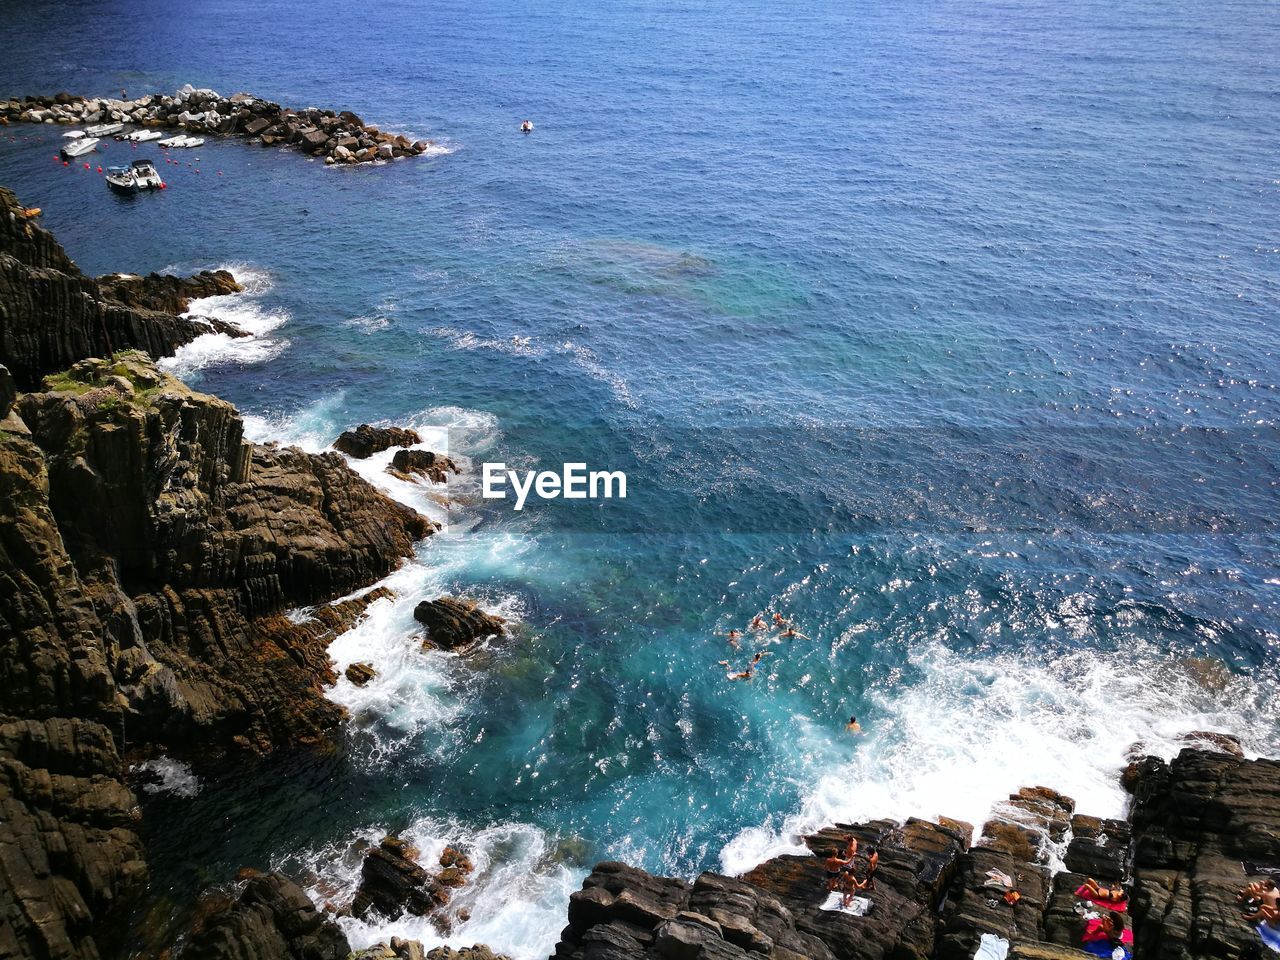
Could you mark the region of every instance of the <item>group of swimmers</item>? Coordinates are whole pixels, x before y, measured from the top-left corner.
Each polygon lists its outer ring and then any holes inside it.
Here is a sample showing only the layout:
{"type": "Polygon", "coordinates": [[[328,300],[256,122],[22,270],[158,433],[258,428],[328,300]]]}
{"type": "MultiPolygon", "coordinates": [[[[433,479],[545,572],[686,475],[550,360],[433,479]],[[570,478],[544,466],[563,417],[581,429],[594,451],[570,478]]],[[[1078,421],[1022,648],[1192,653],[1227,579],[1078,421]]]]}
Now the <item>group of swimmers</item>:
{"type": "MultiPolygon", "coordinates": [[[[727,668],[726,678],[730,680],[741,680],[748,681],[754,678],[756,668],[764,657],[773,654],[766,652],[757,652],[747,666],[741,670],[735,670],[727,660],[718,661],[719,665],[727,668]]],[[[772,626],[780,631],[778,635],[780,639],[809,639],[806,635],[799,633],[791,622],[776,612],[772,616],[772,626]]],[[[759,634],[771,629],[771,625],[762,613],[756,613],[747,628],[754,633],[759,634]]],[[[735,628],[729,630],[726,635],[729,645],[735,650],[739,649],[743,631],[735,628]]]]}

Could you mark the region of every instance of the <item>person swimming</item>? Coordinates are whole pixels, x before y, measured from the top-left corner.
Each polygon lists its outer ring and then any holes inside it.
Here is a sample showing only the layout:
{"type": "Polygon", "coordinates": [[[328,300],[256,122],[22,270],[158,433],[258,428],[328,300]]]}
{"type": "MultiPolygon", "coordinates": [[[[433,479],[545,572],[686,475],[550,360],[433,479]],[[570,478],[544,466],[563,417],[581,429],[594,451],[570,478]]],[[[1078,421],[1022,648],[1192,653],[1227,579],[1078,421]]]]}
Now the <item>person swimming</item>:
{"type": "Polygon", "coordinates": [[[754,631],[759,631],[767,628],[767,623],[762,614],[757,613],[753,618],[748,628],[754,631]]]}
{"type": "Polygon", "coordinates": [[[742,635],[742,631],[735,629],[731,629],[726,635],[730,645],[737,648],[742,635]]]}
{"type": "Polygon", "coordinates": [[[789,625],[789,621],[780,614],[775,612],[773,615],[772,620],[774,626],[785,627],[789,625]]]}
{"type": "Polygon", "coordinates": [[[857,719],[856,715],[851,715],[845,727],[847,732],[854,735],[858,735],[862,733],[862,729],[857,719]]]}
{"type": "Polygon", "coordinates": [[[526,119],[522,123],[520,128],[522,133],[529,133],[533,131],[534,127],[530,120],[526,119]]]}
{"type": "Polygon", "coordinates": [[[794,626],[789,626],[779,635],[784,638],[810,639],[809,637],[795,630],[794,626]]]}

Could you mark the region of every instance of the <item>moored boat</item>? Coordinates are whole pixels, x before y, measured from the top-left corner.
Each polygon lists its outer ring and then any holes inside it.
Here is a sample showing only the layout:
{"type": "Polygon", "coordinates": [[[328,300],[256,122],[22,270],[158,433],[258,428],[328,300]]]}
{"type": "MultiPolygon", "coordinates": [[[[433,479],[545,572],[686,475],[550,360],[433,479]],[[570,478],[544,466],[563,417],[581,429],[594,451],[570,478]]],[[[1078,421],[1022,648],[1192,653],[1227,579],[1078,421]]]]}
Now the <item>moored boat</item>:
{"type": "Polygon", "coordinates": [[[66,160],[78,157],[93,151],[99,142],[99,138],[83,137],[78,139],[70,140],[63,145],[59,152],[62,158],[66,160]]]}
{"type": "Polygon", "coordinates": [[[162,189],[165,185],[151,160],[135,160],[129,166],[109,168],[105,179],[113,190],[123,193],[133,193],[153,189],[162,189]]]}
{"type": "Polygon", "coordinates": [[[85,133],[89,136],[99,138],[116,134],[124,129],[124,125],[121,121],[120,122],[106,123],[87,127],[85,133]]]}

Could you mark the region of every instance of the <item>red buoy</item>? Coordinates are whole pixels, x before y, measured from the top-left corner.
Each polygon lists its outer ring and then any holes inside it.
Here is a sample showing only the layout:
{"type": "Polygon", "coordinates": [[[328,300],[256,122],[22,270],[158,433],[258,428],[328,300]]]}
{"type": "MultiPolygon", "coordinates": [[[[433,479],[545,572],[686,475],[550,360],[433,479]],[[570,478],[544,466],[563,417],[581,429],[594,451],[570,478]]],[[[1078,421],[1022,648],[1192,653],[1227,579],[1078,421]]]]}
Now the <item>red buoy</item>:
{"type": "Polygon", "coordinates": [[[69,162],[65,161],[63,161],[63,166],[65,167],[69,166],[69,162]]]}

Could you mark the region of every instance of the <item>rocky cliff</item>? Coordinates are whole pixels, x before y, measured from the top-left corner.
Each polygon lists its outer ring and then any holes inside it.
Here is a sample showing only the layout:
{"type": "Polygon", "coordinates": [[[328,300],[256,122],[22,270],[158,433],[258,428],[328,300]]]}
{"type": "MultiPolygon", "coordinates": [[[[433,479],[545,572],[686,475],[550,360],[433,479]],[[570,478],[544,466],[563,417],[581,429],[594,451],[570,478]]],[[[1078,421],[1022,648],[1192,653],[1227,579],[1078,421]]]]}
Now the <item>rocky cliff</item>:
{"type": "Polygon", "coordinates": [[[240,417],[228,403],[192,391],[157,369],[151,359],[209,330],[208,324],[175,316],[190,298],[238,290],[230,275],[210,272],[190,279],[118,276],[95,280],[83,275],[51,236],[32,222],[9,191],[0,193],[0,677],[0,957],[85,958],[116,955],[124,948],[126,917],[148,880],[135,798],[124,780],[124,758],[164,753],[200,765],[286,749],[323,748],[332,743],[343,714],[322,692],[335,678],[325,651],[331,638],[361,614],[367,599],[330,603],[388,574],[432,528],[424,518],[385,497],[350,470],[338,454],[318,455],[246,442],[240,417]],[[312,617],[299,622],[282,614],[298,606],[316,606],[312,617]]]}
{"type": "Polygon", "coordinates": [[[106,356],[127,348],[141,349],[154,357],[171,356],[179,347],[212,330],[241,335],[234,327],[211,319],[177,317],[194,297],[228,293],[241,289],[226,271],[209,271],[190,279],[117,275],[96,280],[83,274],[48,231],[42,229],[9,189],[0,187],[0,361],[6,365],[21,389],[34,389],[44,375],[62,370],[81,359],[106,356]]]}

